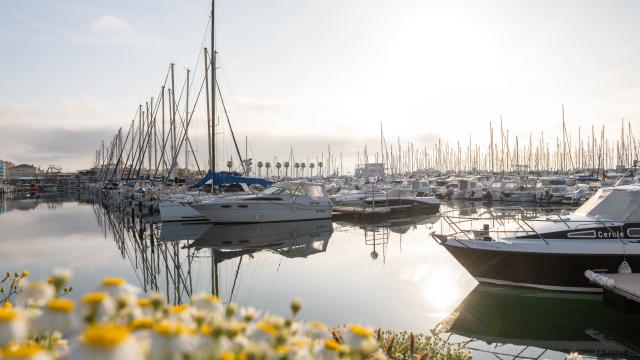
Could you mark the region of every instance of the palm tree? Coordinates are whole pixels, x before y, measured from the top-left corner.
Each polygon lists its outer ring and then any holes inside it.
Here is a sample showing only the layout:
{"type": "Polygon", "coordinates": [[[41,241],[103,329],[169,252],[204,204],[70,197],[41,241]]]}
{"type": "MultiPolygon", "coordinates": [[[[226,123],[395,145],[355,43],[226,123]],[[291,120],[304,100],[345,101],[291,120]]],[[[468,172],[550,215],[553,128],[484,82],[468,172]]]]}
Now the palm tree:
{"type": "Polygon", "coordinates": [[[228,169],[229,172],[231,172],[231,168],[233,167],[233,163],[232,160],[228,160],[230,161],[227,161],[226,165],[228,169]]]}
{"type": "Polygon", "coordinates": [[[261,168],[263,167],[263,163],[264,162],[260,161],[257,163],[258,171],[258,177],[261,177],[261,168]]]}
{"type": "Polygon", "coordinates": [[[306,165],[303,161],[300,166],[301,166],[302,170],[302,177],[306,176],[305,175],[305,171],[306,165]]]}
{"type": "Polygon", "coordinates": [[[299,162],[295,162],[294,166],[296,170],[296,179],[298,176],[298,171],[300,167],[300,163],[299,162]]]}
{"type": "Polygon", "coordinates": [[[269,175],[269,170],[271,166],[271,163],[270,162],[266,162],[265,164],[266,172],[266,176],[268,179],[269,175]]]}
{"type": "Polygon", "coordinates": [[[282,163],[281,162],[277,162],[275,166],[277,170],[278,176],[279,178],[280,176],[280,170],[282,166],[282,163]]]}
{"type": "Polygon", "coordinates": [[[313,170],[315,166],[315,165],[312,161],[309,165],[309,166],[311,173],[311,177],[313,177],[313,170]]]}
{"type": "Polygon", "coordinates": [[[286,161],[284,162],[285,174],[285,178],[288,177],[288,169],[290,165],[288,161],[286,161]]]}
{"type": "Polygon", "coordinates": [[[319,172],[322,177],[322,169],[323,165],[322,161],[319,161],[318,164],[319,172]]]}

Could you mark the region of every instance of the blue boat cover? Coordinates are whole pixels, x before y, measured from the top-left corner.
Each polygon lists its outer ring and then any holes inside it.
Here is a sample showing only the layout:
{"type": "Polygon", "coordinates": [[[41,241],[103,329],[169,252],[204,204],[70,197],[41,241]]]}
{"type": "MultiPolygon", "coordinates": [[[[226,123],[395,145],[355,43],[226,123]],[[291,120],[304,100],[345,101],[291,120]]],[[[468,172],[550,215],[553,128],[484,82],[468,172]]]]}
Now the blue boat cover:
{"type": "Polygon", "coordinates": [[[229,184],[244,183],[248,185],[252,185],[257,184],[262,186],[267,187],[273,183],[266,179],[233,175],[229,173],[215,172],[209,171],[205,177],[193,185],[189,186],[189,188],[200,188],[207,184],[211,179],[214,186],[226,185],[229,184]]]}

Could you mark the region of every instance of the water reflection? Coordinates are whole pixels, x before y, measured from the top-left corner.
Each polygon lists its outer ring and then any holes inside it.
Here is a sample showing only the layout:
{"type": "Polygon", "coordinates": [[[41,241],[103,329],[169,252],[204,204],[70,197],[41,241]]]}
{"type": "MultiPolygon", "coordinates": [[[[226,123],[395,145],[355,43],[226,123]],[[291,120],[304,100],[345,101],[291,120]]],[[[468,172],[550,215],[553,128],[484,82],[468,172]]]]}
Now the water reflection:
{"type": "MultiPolygon", "coordinates": [[[[554,358],[570,350],[627,357],[639,356],[638,317],[619,314],[603,306],[598,296],[581,296],[481,286],[443,249],[427,235],[434,228],[443,226],[438,217],[411,215],[389,217],[378,223],[316,221],[249,225],[214,225],[207,223],[155,223],[153,218],[141,218],[130,210],[109,211],[101,204],[79,194],[3,200],[2,207],[6,212],[0,215],[0,263],[11,269],[31,268],[35,278],[44,276],[55,266],[71,267],[75,271],[73,296],[93,289],[98,279],[106,275],[123,276],[148,292],[162,291],[172,303],[185,302],[193,294],[201,291],[218,293],[225,302],[231,301],[277,313],[287,313],[290,299],[297,296],[304,298],[303,318],[321,320],[333,325],[355,322],[392,329],[426,332],[438,325],[452,334],[452,341],[467,342],[479,357],[513,356],[554,358]]],[[[464,216],[502,216],[499,211],[481,203],[450,203],[443,210],[457,209],[464,216]]]]}
{"type": "Polygon", "coordinates": [[[640,315],[621,314],[602,304],[600,295],[553,292],[549,291],[495,286],[482,284],[476,287],[447,319],[440,325],[440,329],[466,338],[464,342],[479,355],[539,358],[562,357],[558,352],[564,353],[576,351],[583,354],[601,357],[640,357],[640,315]]]}

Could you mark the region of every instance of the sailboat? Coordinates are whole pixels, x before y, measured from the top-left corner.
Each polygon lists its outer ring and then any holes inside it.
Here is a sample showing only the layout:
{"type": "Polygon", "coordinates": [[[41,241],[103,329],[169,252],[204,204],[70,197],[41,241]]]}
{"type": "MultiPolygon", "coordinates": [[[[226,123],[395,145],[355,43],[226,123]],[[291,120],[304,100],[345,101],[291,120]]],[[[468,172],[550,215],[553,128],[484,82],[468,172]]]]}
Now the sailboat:
{"type": "MultiPolygon", "coordinates": [[[[159,206],[160,215],[163,222],[178,221],[207,221],[207,217],[190,206],[192,203],[213,200],[219,196],[213,192],[215,188],[224,185],[232,184],[259,185],[266,188],[272,182],[268,180],[228,173],[216,172],[216,147],[215,142],[216,94],[220,93],[220,98],[224,108],[224,104],[216,78],[216,58],[217,52],[215,46],[215,0],[212,0],[211,23],[211,42],[212,54],[209,59],[206,47],[204,53],[206,65],[210,63],[211,79],[211,98],[207,98],[207,110],[209,145],[209,163],[210,169],[202,179],[188,188],[194,191],[187,193],[172,194],[160,199],[159,206]],[[211,193],[200,192],[195,190],[201,189],[208,185],[210,186],[211,193]],[[208,110],[211,103],[211,111],[208,110]]],[[[236,151],[244,170],[245,170],[244,162],[238,147],[233,130],[225,109],[225,114],[236,151]]],[[[207,93],[209,93],[209,81],[206,77],[207,93]]],[[[251,193],[245,185],[245,194],[251,193]]],[[[208,74],[209,65],[205,67],[205,73],[208,74]]]]}

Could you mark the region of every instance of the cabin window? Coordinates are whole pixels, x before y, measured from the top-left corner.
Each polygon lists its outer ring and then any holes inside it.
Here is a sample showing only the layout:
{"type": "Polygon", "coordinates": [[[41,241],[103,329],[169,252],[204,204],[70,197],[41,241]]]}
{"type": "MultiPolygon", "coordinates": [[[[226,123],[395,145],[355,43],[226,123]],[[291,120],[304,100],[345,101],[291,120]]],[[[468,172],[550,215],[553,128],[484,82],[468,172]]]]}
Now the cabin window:
{"type": "Polygon", "coordinates": [[[221,205],[221,208],[229,208],[232,206],[230,205],[221,205]]]}
{"type": "Polygon", "coordinates": [[[247,208],[248,206],[249,205],[242,204],[237,206],[240,208],[247,208]]]}
{"type": "Polygon", "coordinates": [[[596,237],[596,233],[595,230],[590,230],[588,231],[581,231],[568,233],[567,236],[569,238],[594,238],[596,237]]]}
{"type": "Polygon", "coordinates": [[[626,230],[629,237],[640,237],[640,228],[630,228],[626,230]]]}

